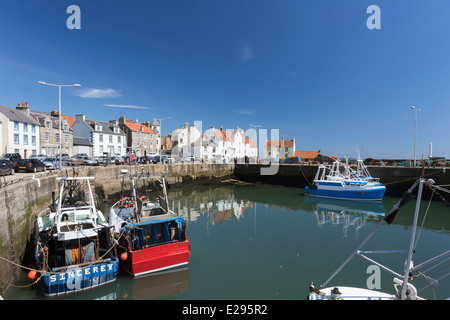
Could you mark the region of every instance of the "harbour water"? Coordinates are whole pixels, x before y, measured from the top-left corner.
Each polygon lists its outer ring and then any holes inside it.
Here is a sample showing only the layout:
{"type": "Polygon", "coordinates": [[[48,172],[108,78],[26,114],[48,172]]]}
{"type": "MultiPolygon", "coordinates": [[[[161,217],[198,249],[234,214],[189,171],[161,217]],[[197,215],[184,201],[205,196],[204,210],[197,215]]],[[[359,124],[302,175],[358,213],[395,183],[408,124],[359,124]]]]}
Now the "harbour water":
{"type": "MultiPolygon", "coordinates": [[[[311,282],[318,286],[328,278],[375,227],[399,199],[386,196],[382,203],[368,203],[310,198],[303,195],[303,189],[264,185],[252,186],[239,186],[221,187],[200,187],[180,188],[169,190],[169,196],[181,200],[174,206],[188,221],[187,233],[191,243],[191,257],[188,267],[177,271],[137,278],[120,271],[115,282],[92,291],[51,299],[146,299],[265,300],[303,300],[307,296],[311,282]]],[[[414,258],[417,264],[450,249],[450,231],[449,206],[441,202],[433,201],[420,234],[414,258]]],[[[404,249],[408,247],[415,200],[403,207],[392,225],[386,225],[366,244],[365,249],[404,249]]],[[[365,287],[376,284],[381,291],[394,293],[393,276],[383,270],[376,280],[369,263],[356,256],[331,282],[329,286],[340,285],[365,287]]],[[[435,288],[422,278],[414,281],[421,297],[442,300],[450,296],[450,276],[439,281],[439,286],[435,288]]],[[[48,299],[42,295],[39,285],[25,288],[11,288],[4,299],[48,299]]],[[[407,254],[385,254],[376,258],[400,274],[407,254]]],[[[448,260],[428,272],[432,278],[437,279],[449,272],[448,260]]],[[[15,286],[28,285],[25,270],[20,279],[16,279],[15,286]]],[[[429,202],[423,199],[419,221],[419,228],[429,202]]],[[[102,208],[105,213],[109,211],[111,203],[102,208]]]]}

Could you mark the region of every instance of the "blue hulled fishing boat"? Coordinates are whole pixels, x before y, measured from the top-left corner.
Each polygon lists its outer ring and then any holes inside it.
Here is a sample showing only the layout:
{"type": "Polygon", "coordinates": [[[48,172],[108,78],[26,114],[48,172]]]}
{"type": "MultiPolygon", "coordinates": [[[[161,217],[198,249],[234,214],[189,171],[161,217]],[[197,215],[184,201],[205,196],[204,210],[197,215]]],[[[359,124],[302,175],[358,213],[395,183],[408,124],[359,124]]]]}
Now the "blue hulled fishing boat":
{"type": "Polygon", "coordinates": [[[337,159],[330,167],[320,164],[312,185],[305,187],[304,191],[305,195],[329,198],[353,200],[374,201],[382,201],[386,187],[380,183],[378,178],[372,178],[362,160],[357,160],[357,168],[355,172],[347,163],[343,164],[337,159]]]}

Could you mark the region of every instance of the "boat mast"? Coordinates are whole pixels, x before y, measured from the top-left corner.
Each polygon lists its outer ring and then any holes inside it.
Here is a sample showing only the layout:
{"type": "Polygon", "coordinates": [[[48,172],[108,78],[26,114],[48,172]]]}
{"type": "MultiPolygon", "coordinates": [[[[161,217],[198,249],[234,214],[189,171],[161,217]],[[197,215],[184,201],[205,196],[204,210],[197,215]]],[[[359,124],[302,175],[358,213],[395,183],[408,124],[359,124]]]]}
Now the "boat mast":
{"type": "Polygon", "coordinates": [[[423,166],[421,179],[420,179],[415,211],[411,234],[410,245],[408,252],[408,255],[405,266],[404,280],[402,290],[401,296],[401,300],[405,300],[408,281],[411,261],[412,259],[414,245],[416,232],[417,228],[417,224],[420,207],[421,198],[422,194],[424,179],[424,166],[423,166]]]}

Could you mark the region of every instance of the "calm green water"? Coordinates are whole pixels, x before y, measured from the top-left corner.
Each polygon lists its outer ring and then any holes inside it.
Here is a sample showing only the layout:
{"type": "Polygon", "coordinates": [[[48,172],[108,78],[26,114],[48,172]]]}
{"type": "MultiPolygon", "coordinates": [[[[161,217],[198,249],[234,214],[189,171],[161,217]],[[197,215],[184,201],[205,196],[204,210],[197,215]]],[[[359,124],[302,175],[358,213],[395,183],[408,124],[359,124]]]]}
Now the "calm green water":
{"type": "MultiPolygon", "coordinates": [[[[257,300],[304,299],[308,293],[308,286],[313,281],[317,287],[330,276],[373,229],[398,199],[386,197],[382,204],[369,204],[308,198],[303,195],[303,189],[274,186],[237,186],[233,187],[199,187],[171,190],[169,196],[180,200],[180,214],[188,219],[188,236],[191,242],[191,258],[188,268],[175,272],[144,277],[136,279],[121,271],[115,283],[83,293],[57,299],[215,299],[219,300],[240,299],[257,300]]],[[[433,201],[421,233],[414,260],[416,264],[450,249],[450,207],[437,201],[433,201]]],[[[392,225],[384,225],[363,249],[408,249],[411,225],[415,204],[413,200],[403,208],[392,225]]],[[[342,285],[366,287],[366,282],[371,274],[367,274],[368,262],[356,256],[327,286],[342,285]]],[[[450,276],[439,281],[440,285],[435,289],[422,279],[414,280],[420,295],[428,299],[444,299],[450,296],[450,276]]],[[[10,289],[5,299],[44,299],[39,286],[23,289],[10,289]]],[[[385,254],[374,257],[400,274],[407,254],[385,254]]],[[[381,291],[394,292],[391,274],[381,271],[381,291]]],[[[438,279],[449,272],[449,259],[434,269],[433,278],[438,279]]],[[[429,201],[422,201],[420,223],[429,201]]],[[[17,285],[27,283],[25,271],[22,278],[17,280],[17,285]]],[[[106,213],[110,206],[105,206],[106,213]]]]}

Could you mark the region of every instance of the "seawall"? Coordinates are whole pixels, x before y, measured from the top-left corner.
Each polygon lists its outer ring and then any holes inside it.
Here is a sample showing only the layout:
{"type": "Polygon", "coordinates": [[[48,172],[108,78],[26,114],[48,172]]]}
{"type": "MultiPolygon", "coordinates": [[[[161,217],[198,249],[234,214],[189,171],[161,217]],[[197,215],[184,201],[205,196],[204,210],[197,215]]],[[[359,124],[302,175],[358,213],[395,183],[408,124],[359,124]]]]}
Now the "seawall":
{"type": "Polygon", "coordinates": [[[96,199],[100,203],[113,199],[120,194],[122,183],[121,169],[127,169],[131,172],[143,172],[144,176],[159,177],[163,172],[167,172],[167,182],[171,185],[181,184],[185,185],[201,183],[208,184],[219,182],[233,177],[234,165],[226,164],[185,164],[159,165],[119,166],[97,167],[83,167],[76,169],[67,169],[60,173],[27,174],[26,178],[20,179],[16,176],[8,177],[9,182],[2,178],[0,185],[0,259],[0,296],[4,295],[9,287],[6,283],[14,283],[20,270],[18,265],[22,265],[24,258],[28,240],[35,223],[35,216],[48,207],[52,199],[52,192],[55,192],[57,198],[59,190],[57,177],[72,176],[75,170],[78,176],[95,176],[93,187],[96,199]],[[32,179],[33,175],[37,179],[32,179]]]}
{"type": "MultiPolygon", "coordinates": [[[[282,185],[286,186],[303,188],[311,184],[318,170],[318,165],[286,164],[272,165],[271,169],[269,165],[253,164],[236,164],[234,172],[236,179],[251,182],[257,182],[282,185]],[[275,174],[267,175],[261,174],[261,169],[273,171],[275,174]]],[[[414,167],[368,166],[368,170],[373,177],[380,178],[380,182],[386,185],[386,195],[389,196],[399,197],[413,184],[415,180],[421,176],[422,168],[414,167]]],[[[427,178],[433,178],[438,185],[450,184],[450,168],[441,168],[425,168],[424,175],[427,178]]]]}

